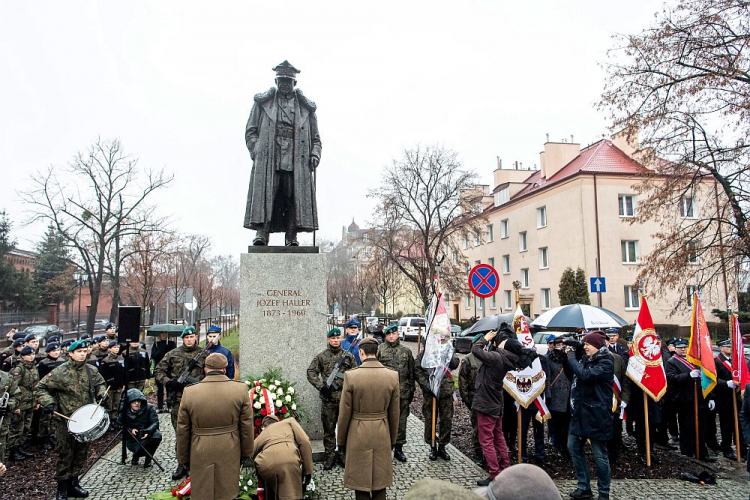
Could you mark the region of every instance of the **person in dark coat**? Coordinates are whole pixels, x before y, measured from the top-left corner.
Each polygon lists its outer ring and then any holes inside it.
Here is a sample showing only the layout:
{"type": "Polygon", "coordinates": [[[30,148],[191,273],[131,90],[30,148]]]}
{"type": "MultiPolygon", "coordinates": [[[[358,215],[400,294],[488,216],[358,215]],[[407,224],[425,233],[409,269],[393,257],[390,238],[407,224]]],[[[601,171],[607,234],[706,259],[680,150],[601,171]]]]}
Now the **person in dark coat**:
{"type": "MultiPolygon", "coordinates": [[[[159,339],[154,342],[151,352],[151,359],[155,367],[159,363],[169,351],[177,347],[175,340],[170,340],[167,332],[161,332],[159,339]]],[[[155,381],[157,388],[157,411],[162,412],[166,411],[164,406],[165,398],[165,386],[157,381],[155,381]]]]}
{"type": "MultiPolygon", "coordinates": [[[[739,412],[738,418],[739,416],[740,431],[743,435],[745,443],[750,443],[750,383],[745,387],[742,402],[742,406],[739,412]]],[[[750,459],[747,462],[747,471],[750,472],[750,459]]]]}
{"type": "Polygon", "coordinates": [[[563,339],[559,337],[547,338],[549,348],[547,358],[549,369],[549,376],[547,384],[549,389],[549,395],[545,401],[550,411],[551,418],[549,421],[550,433],[554,438],[554,446],[562,456],[567,457],[568,453],[567,447],[570,418],[570,391],[571,381],[564,369],[567,359],[563,347],[563,339]]]}
{"type": "MultiPolygon", "coordinates": [[[[742,405],[739,396],[739,391],[735,390],[737,386],[733,380],[732,373],[732,351],[731,340],[725,339],[717,343],[720,353],[715,359],[717,378],[717,385],[714,391],[714,399],[716,403],[715,411],[718,415],[721,432],[721,451],[725,457],[731,460],[736,460],[737,456],[732,449],[735,435],[734,420],[734,405],[731,398],[735,397],[738,409],[742,405]]],[[[740,433],[740,447],[737,451],[745,457],[744,440],[740,433]]],[[[715,435],[715,418],[713,427],[709,421],[709,432],[713,429],[715,435]]]]}
{"type": "Polygon", "coordinates": [[[504,392],[503,381],[508,371],[515,369],[522,349],[520,342],[514,339],[503,340],[497,348],[493,347],[487,352],[485,348],[497,335],[497,331],[490,331],[484,337],[479,339],[473,344],[471,353],[483,364],[478,371],[475,394],[473,400],[471,409],[477,412],[477,418],[480,444],[489,470],[489,478],[477,481],[478,486],[487,486],[501,471],[510,466],[510,461],[507,446],[502,430],[502,422],[504,402],[503,397],[504,392]]]}
{"type": "Polygon", "coordinates": [[[129,350],[127,355],[128,359],[126,361],[128,388],[136,388],[143,391],[147,379],[151,378],[151,365],[149,356],[145,349],[141,347],[140,342],[130,342],[129,350]]]}
{"type": "Polygon", "coordinates": [[[128,408],[124,413],[121,408],[118,418],[118,423],[123,427],[126,448],[133,453],[131,464],[138,465],[140,457],[145,456],[144,468],[151,467],[153,456],[162,440],[162,436],[159,430],[159,420],[155,409],[147,400],[140,390],[132,388],[127,391],[128,408]],[[126,418],[123,420],[123,413],[126,418]]]}
{"type": "Polygon", "coordinates": [[[567,355],[566,369],[573,373],[571,396],[571,423],[569,432],[568,447],[576,473],[578,484],[577,489],[569,494],[572,499],[592,498],[588,467],[583,449],[585,442],[589,440],[593,449],[596,465],[599,500],[609,500],[611,474],[607,446],[612,434],[612,411],[614,368],[612,354],[607,350],[605,337],[601,331],[593,331],[582,337],[584,354],[580,361],[576,360],[575,348],[570,346],[566,347],[567,355]]]}
{"type": "MultiPolygon", "coordinates": [[[[531,462],[541,466],[544,464],[546,456],[545,452],[544,423],[536,418],[539,411],[535,404],[531,404],[528,408],[522,408],[521,430],[522,440],[522,459],[525,464],[531,462]],[[527,437],[530,423],[533,429],[534,443],[534,452],[532,457],[528,457],[527,445],[528,441],[527,437]]],[[[540,363],[545,375],[547,381],[551,380],[549,364],[547,357],[539,357],[540,363]]],[[[543,394],[546,400],[550,393],[549,387],[546,383],[543,394]]]]}

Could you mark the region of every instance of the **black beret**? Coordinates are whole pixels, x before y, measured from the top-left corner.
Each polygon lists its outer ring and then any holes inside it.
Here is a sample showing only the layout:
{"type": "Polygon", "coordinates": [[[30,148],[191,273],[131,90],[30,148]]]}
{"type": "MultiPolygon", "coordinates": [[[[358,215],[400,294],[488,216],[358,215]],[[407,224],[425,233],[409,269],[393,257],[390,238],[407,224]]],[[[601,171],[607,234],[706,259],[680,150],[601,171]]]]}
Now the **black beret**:
{"type": "Polygon", "coordinates": [[[107,347],[107,349],[111,349],[112,347],[119,346],[119,343],[116,341],[110,341],[107,347]]]}
{"type": "Polygon", "coordinates": [[[21,339],[22,341],[28,335],[22,331],[16,333],[12,336],[12,340],[17,340],[21,339]]]}
{"type": "Polygon", "coordinates": [[[12,345],[14,349],[15,348],[16,348],[23,345],[24,344],[24,340],[22,339],[17,339],[19,340],[15,340],[12,345]]]}
{"type": "Polygon", "coordinates": [[[20,354],[21,356],[30,355],[30,354],[34,354],[34,351],[32,347],[30,346],[25,346],[21,349],[20,354]]]}
{"type": "Polygon", "coordinates": [[[57,350],[61,348],[60,344],[56,342],[51,342],[50,344],[49,342],[45,348],[45,352],[48,353],[54,350],[57,350]]]}

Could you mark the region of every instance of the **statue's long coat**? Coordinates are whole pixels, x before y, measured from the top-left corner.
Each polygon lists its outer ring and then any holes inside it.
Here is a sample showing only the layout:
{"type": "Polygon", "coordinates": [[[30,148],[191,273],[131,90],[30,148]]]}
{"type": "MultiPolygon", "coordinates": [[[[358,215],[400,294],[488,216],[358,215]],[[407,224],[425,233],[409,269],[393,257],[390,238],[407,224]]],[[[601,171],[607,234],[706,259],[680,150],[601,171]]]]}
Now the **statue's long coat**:
{"type": "MultiPolygon", "coordinates": [[[[273,209],[273,182],[277,174],[275,164],[275,137],[277,113],[276,89],[272,87],[269,91],[256,95],[246,129],[246,143],[253,162],[246,208],[244,227],[251,229],[259,229],[262,225],[270,222],[270,232],[284,232],[288,229],[286,221],[280,219],[273,209]]],[[[315,189],[310,162],[312,156],[320,157],[322,148],[315,113],[316,105],[301,94],[301,90],[295,90],[295,108],[293,169],[294,205],[293,213],[294,225],[298,231],[309,232],[318,229],[318,225],[315,189]]]]}

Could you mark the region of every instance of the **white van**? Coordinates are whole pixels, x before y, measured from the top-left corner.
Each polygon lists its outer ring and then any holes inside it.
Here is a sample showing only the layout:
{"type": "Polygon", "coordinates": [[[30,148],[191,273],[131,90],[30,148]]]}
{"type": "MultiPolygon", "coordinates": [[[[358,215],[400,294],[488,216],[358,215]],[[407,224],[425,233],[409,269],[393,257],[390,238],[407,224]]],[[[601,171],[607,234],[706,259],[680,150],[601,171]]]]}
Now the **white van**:
{"type": "Polygon", "coordinates": [[[398,326],[399,338],[402,340],[416,340],[421,330],[422,337],[424,338],[426,334],[426,323],[425,318],[417,317],[402,317],[399,321],[398,326]]]}

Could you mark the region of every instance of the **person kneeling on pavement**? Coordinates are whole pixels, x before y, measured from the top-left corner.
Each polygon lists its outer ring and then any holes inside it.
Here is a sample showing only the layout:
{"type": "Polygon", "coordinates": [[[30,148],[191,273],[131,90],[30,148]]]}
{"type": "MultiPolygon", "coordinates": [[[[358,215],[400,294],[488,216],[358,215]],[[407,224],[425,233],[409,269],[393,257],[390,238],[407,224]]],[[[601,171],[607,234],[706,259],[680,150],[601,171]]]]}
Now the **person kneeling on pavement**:
{"type": "Polygon", "coordinates": [[[307,487],[312,477],[313,467],[312,450],[309,437],[293,417],[280,421],[276,415],[267,415],[262,422],[262,433],[255,439],[254,460],[257,472],[265,490],[265,496],[266,500],[289,499],[299,500],[303,498],[303,489],[307,487]]]}
{"type": "Polygon", "coordinates": [[[162,440],[157,413],[153,405],[149,404],[141,391],[135,388],[127,390],[127,410],[123,411],[122,406],[118,418],[118,423],[122,426],[125,438],[125,444],[128,450],[133,453],[131,464],[136,465],[141,457],[145,456],[144,469],[152,466],[152,458],[162,440]]]}

